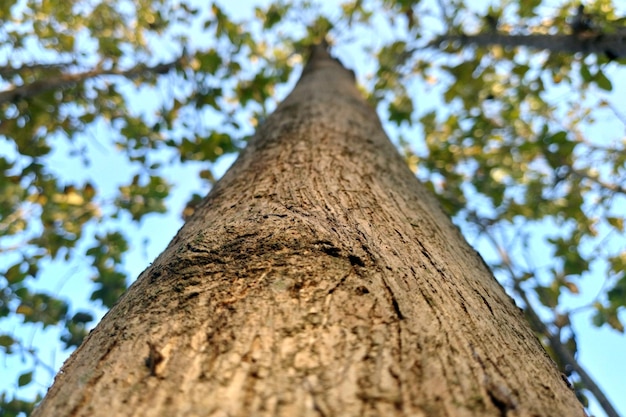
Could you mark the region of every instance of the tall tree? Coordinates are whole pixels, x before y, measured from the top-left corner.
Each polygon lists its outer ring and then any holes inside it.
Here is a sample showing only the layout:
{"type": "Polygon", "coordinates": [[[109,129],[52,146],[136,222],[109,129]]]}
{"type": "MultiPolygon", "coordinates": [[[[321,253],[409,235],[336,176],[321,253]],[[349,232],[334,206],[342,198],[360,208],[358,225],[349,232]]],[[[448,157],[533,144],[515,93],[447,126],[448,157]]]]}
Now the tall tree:
{"type": "Polygon", "coordinates": [[[412,170],[430,189],[525,313],[535,333],[586,406],[589,392],[598,399],[608,416],[618,415],[591,376],[617,401],[620,394],[607,378],[608,369],[618,374],[626,300],[626,261],[623,206],[626,180],[626,152],[620,135],[626,124],[619,95],[610,92],[622,89],[624,10],[611,0],[567,1],[554,5],[548,0],[512,0],[489,6],[479,1],[347,0],[343,2],[263,0],[254,8],[237,3],[158,0],[109,1],[10,0],[0,3],[0,349],[3,366],[0,384],[0,415],[13,417],[30,411],[70,351],[79,345],[90,329],[183,223],[214,182],[214,163],[244,147],[252,128],[263,121],[292,85],[301,67],[300,53],[322,33],[329,32],[339,54],[351,60],[359,85],[412,170]]]}
{"type": "Polygon", "coordinates": [[[585,416],[582,406],[529,327],[521,313],[445,214],[436,199],[415,178],[384,133],[376,113],[359,94],[351,74],[321,45],[316,46],[294,91],[261,126],[231,169],[216,185],[161,256],[138,279],[67,362],[34,416],[155,415],[300,415],[482,415],[585,416]]]}

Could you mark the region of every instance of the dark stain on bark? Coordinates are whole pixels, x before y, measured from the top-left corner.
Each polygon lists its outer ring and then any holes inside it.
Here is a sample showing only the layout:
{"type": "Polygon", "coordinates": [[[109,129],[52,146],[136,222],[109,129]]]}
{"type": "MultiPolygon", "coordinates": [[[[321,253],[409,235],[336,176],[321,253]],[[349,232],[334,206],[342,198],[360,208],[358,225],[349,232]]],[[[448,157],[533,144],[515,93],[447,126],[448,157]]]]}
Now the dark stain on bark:
{"type": "Polygon", "coordinates": [[[355,255],[352,254],[348,256],[348,258],[352,266],[357,266],[364,267],[365,265],[364,261],[359,257],[355,255]]]}
{"type": "Polygon", "coordinates": [[[320,246],[321,251],[331,256],[336,257],[340,257],[341,255],[341,249],[335,246],[332,242],[322,240],[320,241],[315,242],[315,246],[316,245],[320,246]]]}
{"type": "Polygon", "coordinates": [[[507,395],[503,390],[493,387],[487,390],[489,398],[493,404],[499,411],[501,417],[507,417],[509,411],[514,410],[516,407],[509,395],[507,395]]]}
{"type": "Polygon", "coordinates": [[[369,293],[370,292],[367,288],[363,286],[360,286],[356,288],[355,291],[357,294],[358,295],[364,295],[369,293]]]}
{"type": "Polygon", "coordinates": [[[161,353],[157,348],[155,344],[150,342],[147,342],[149,349],[149,355],[145,358],[144,362],[145,366],[149,369],[150,376],[157,376],[156,367],[165,359],[161,353]]]}
{"type": "Polygon", "coordinates": [[[150,284],[154,284],[163,274],[163,270],[162,267],[158,266],[152,266],[152,270],[149,273],[149,280],[150,284]]]}

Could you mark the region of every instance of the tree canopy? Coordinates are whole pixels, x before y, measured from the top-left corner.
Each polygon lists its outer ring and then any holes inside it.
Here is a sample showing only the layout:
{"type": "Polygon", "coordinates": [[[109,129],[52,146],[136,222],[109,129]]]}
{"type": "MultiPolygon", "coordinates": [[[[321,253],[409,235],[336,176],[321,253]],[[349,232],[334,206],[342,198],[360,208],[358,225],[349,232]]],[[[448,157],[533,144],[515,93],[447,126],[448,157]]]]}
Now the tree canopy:
{"type": "Polygon", "coordinates": [[[30,410],[48,385],[58,365],[49,353],[68,354],[137,275],[130,267],[132,256],[147,264],[147,240],[170,239],[158,224],[167,222],[174,232],[217,178],[224,160],[244,147],[247,138],[294,83],[309,45],[328,38],[338,56],[353,69],[362,90],[387,124],[386,128],[413,171],[438,196],[443,207],[481,253],[501,283],[525,311],[535,332],[583,401],[595,397],[609,416],[612,408],[592,376],[593,365],[578,362],[579,329],[586,323],[624,333],[626,294],[624,216],[626,204],[626,116],[623,98],[613,92],[624,90],[626,11],[610,0],[587,1],[584,5],[571,1],[512,0],[489,5],[478,1],[274,1],[243,3],[149,0],[113,2],[93,1],[24,0],[3,2],[0,8],[0,255],[0,342],[5,362],[17,370],[13,380],[0,388],[0,415],[13,416],[30,410]]]}

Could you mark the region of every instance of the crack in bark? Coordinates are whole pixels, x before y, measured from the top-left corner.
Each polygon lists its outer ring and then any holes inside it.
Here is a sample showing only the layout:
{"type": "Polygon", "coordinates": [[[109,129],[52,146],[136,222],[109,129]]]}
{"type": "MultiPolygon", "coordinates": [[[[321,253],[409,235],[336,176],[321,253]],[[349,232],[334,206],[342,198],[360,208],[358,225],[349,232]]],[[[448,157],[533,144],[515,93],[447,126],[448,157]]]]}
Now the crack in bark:
{"type": "Polygon", "coordinates": [[[350,274],[349,273],[345,275],[344,275],[337,284],[328,291],[328,295],[330,295],[339,287],[345,282],[350,274]]]}
{"type": "Polygon", "coordinates": [[[446,277],[444,272],[440,267],[437,262],[434,261],[430,255],[429,251],[427,250],[421,241],[417,241],[418,244],[420,248],[420,252],[425,256],[430,264],[439,274],[445,281],[446,277]]]}
{"type": "Polygon", "coordinates": [[[487,393],[492,404],[498,409],[500,413],[500,417],[507,417],[509,411],[515,410],[516,408],[514,400],[512,394],[508,388],[503,385],[499,384],[492,384],[487,388],[487,393]]]}
{"type": "MultiPolygon", "coordinates": [[[[490,377],[490,373],[482,358],[471,343],[469,346],[472,353],[472,356],[479,365],[483,373],[483,385],[491,402],[500,412],[500,417],[508,417],[509,411],[517,410],[517,402],[515,393],[503,383],[495,381],[490,377]]],[[[494,363],[492,363],[495,371],[506,380],[507,376],[502,374],[501,369],[494,363]]]]}
{"type": "Polygon", "coordinates": [[[493,310],[489,303],[483,295],[477,290],[475,290],[475,292],[481,299],[490,312],[493,317],[494,314],[493,310]]]}
{"type": "Polygon", "coordinates": [[[382,282],[390,297],[392,306],[396,315],[398,318],[398,320],[404,320],[404,317],[405,318],[400,309],[399,304],[392,289],[391,288],[384,277],[382,277],[382,282]]]}

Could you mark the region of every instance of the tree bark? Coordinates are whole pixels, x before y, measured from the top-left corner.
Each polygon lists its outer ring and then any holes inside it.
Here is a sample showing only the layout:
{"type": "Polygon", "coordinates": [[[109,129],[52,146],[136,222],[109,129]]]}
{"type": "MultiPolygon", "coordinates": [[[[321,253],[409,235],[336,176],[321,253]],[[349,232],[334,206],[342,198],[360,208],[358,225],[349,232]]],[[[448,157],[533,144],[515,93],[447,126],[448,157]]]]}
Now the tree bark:
{"type": "Polygon", "coordinates": [[[583,408],[537,340],[518,309],[430,194],[414,177],[385,134],[374,110],[360,97],[352,75],[322,47],[315,48],[296,88],[259,130],[237,160],[165,250],[137,280],[66,363],[33,416],[583,416],[583,408]]]}

